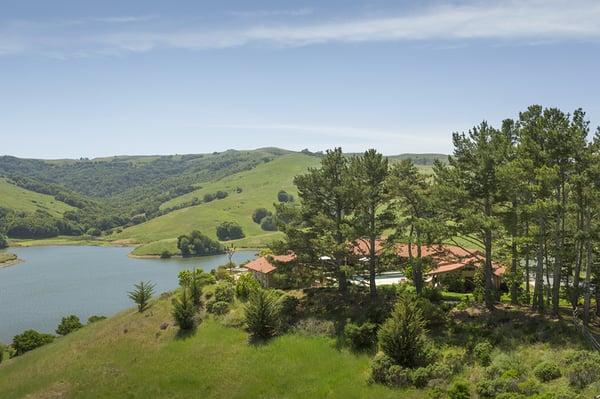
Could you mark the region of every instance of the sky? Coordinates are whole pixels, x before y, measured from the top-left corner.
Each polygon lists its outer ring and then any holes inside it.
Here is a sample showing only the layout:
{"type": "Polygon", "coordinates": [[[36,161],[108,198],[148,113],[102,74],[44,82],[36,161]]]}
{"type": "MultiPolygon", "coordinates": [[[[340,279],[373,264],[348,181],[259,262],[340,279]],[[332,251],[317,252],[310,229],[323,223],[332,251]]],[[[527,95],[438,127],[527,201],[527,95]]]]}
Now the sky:
{"type": "Polygon", "coordinates": [[[451,132],[467,130],[485,119],[498,127],[504,118],[515,118],[532,103],[569,111],[584,108],[594,130],[600,121],[600,0],[440,1],[266,1],[232,1],[0,0],[0,154],[37,158],[71,158],[134,154],[179,154],[268,147],[317,151],[338,146],[351,153],[375,148],[387,155],[412,152],[451,153],[451,132]]]}

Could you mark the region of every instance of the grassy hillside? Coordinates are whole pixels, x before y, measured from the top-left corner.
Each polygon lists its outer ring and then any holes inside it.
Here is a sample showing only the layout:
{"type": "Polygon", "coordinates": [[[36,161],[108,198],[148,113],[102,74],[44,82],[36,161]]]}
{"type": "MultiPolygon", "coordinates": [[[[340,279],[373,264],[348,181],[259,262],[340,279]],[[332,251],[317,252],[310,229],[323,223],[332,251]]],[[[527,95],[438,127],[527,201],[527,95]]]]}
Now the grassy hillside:
{"type": "Polygon", "coordinates": [[[34,212],[38,210],[44,211],[54,216],[60,216],[66,211],[75,209],[73,207],[60,201],[49,195],[37,193],[20,187],[11,183],[8,179],[0,177],[0,208],[4,208],[22,212],[34,212]]]}
{"type": "Polygon", "coordinates": [[[277,192],[282,189],[296,195],[293,177],[304,172],[308,167],[318,165],[319,158],[303,154],[290,154],[260,165],[251,170],[238,173],[204,185],[199,189],[176,198],[161,205],[162,209],[173,207],[191,200],[196,197],[201,199],[206,193],[213,193],[219,190],[225,191],[229,194],[226,198],[174,211],[139,225],[128,228],[111,238],[142,243],[165,240],[148,246],[138,248],[134,254],[159,254],[161,250],[168,249],[175,250],[175,237],[196,229],[216,239],[216,226],[225,221],[235,221],[242,226],[246,238],[237,242],[235,246],[244,246],[248,247],[261,245],[277,236],[276,233],[263,231],[260,226],[252,221],[252,212],[259,207],[273,208],[273,203],[277,201],[277,192]],[[241,192],[237,192],[240,187],[241,192]]]}
{"type": "MultiPolygon", "coordinates": [[[[224,327],[212,320],[204,321],[193,336],[178,337],[171,321],[169,299],[159,301],[146,315],[129,310],[113,318],[93,324],[51,344],[0,365],[0,397],[4,399],[31,398],[243,398],[325,398],[363,398],[368,397],[387,398],[398,397],[398,393],[381,386],[368,385],[366,381],[369,365],[369,356],[352,354],[345,350],[338,350],[334,339],[286,335],[262,346],[249,346],[247,334],[241,330],[224,327]],[[159,326],[164,320],[172,324],[164,332],[159,326]]],[[[418,398],[423,397],[416,393],[407,397],[418,398]]]]}

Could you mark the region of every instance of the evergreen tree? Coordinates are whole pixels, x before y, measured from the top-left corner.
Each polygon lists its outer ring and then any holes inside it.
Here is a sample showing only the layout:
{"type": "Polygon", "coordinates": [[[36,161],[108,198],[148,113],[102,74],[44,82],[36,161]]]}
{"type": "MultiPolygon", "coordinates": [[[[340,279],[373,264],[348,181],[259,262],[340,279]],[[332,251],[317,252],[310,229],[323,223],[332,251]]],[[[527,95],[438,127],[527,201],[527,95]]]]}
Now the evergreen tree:
{"type": "Polygon", "coordinates": [[[145,311],[149,306],[149,302],[154,292],[155,285],[149,282],[143,282],[143,281],[134,285],[134,290],[129,292],[128,293],[129,298],[133,300],[138,306],[138,310],[140,313],[145,311]]]}

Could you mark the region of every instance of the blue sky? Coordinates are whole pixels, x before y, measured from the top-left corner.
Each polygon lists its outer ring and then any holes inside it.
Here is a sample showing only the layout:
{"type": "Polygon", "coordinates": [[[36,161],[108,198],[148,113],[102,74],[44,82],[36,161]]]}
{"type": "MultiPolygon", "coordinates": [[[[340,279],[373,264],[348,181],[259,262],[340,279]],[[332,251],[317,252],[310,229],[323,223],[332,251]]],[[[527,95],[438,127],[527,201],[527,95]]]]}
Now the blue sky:
{"type": "Polygon", "coordinates": [[[297,150],[308,148],[314,151],[339,146],[350,152],[374,147],[386,154],[409,152],[451,152],[451,131],[463,131],[485,119],[496,125],[534,103],[570,110],[583,107],[594,127],[600,122],[600,3],[594,0],[448,1],[289,1],[54,1],[0,0],[0,154],[42,158],[89,157],[123,154],[195,153],[274,146],[297,150]]]}

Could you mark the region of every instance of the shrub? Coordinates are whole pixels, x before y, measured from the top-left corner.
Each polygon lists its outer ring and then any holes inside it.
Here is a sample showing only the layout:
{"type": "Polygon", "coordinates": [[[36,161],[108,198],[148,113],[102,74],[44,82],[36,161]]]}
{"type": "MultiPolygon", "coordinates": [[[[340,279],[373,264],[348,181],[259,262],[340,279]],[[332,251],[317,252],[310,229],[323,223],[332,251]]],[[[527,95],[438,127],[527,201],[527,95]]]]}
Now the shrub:
{"type": "Polygon", "coordinates": [[[218,315],[223,315],[229,312],[229,303],[224,301],[216,301],[211,304],[211,307],[210,311],[215,314],[218,315]]]}
{"type": "Polygon", "coordinates": [[[129,292],[128,293],[129,298],[133,300],[138,306],[138,310],[140,313],[147,309],[149,305],[149,302],[154,292],[155,285],[149,282],[142,282],[134,285],[134,290],[129,292]]]}
{"type": "Polygon", "coordinates": [[[393,310],[391,317],[385,321],[379,330],[378,336],[381,347],[384,353],[394,360],[399,365],[410,368],[417,366],[422,363],[426,354],[426,349],[427,341],[425,335],[425,324],[419,307],[406,296],[401,296],[393,310]]]}
{"type": "Polygon", "coordinates": [[[64,336],[84,326],[82,324],[79,318],[75,315],[69,315],[68,317],[63,317],[61,321],[56,330],[57,334],[64,336]]]}
{"type": "Polygon", "coordinates": [[[391,365],[387,371],[386,378],[386,384],[392,387],[397,388],[403,388],[409,386],[411,381],[410,374],[409,370],[406,369],[394,364],[395,365],[391,365]]]}
{"type": "Polygon", "coordinates": [[[227,327],[236,328],[240,328],[244,327],[245,321],[245,317],[243,308],[237,307],[232,309],[227,313],[220,319],[221,324],[227,327]]]}
{"type": "Polygon", "coordinates": [[[460,380],[452,383],[448,391],[448,397],[451,399],[468,399],[471,397],[470,392],[470,388],[467,382],[460,380]]]}
{"type": "Polygon", "coordinates": [[[335,326],[333,322],[329,320],[324,320],[310,317],[310,318],[303,319],[294,324],[293,329],[294,333],[309,336],[334,336],[336,331],[335,330],[335,326]]]}
{"type": "Polygon", "coordinates": [[[228,196],[228,192],[222,191],[220,190],[215,193],[215,198],[218,199],[223,199],[227,197],[228,196]]]}
{"type": "Polygon", "coordinates": [[[581,362],[572,364],[568,370],[568,374],[569,384],[573,387],[577,389],[583,389],[600,378],[600,370],[597,365],[598,364],[589,359],[586,359],[581,362]]]}
{"type": "Polygon", "coordinates": [[[474,357],[481,365],[486,366],[490,364],[491,359],[491,355],[493,348],[490,343],[486,341],[478,342],[474,347],[472,352],[474,357]]]}
{"type": "Polygon", "coordinates": [[[278,201],[283,203],[286,202],[292,202],[293,200],[293,196],[285,191],[284,190],[280,190],[277,195],[278,201]]]}
{"type": "Polygon", "coordinates": [[[240,276],[236,282],[235,287],[235,292],[238,299],[243,300],[247,300],[252,290],[261,288],[259,282],[255,279],[251,273],[245,273],[240,276]]]}
{"type": "Polygon", "coordinates": [[[344,328],[344,335],[348,344],[352,349],[357,351],[370,349],[374,346],[377,340],[377,325],[368,322],[361,325],[353,323],[347,323],[344,328]]]}
{"type": "Polygon", "coordinates": [[[252,219],[255,223],[260,224],[263,219],[267,216],[272,215],[272,213],[265,208],[258,208],[256,209],[255,209],[252,215],[252,219]]]}
{"type": "Polygon", "coordinates": [[[371,363],[371,370],[370,381],[375,383],[386,384],[388,383],[388,373],[390,369],[394,364],[394,360],[385,354],[380,352],[374,358],[371,363]]]}
{"type": "Polygon", "coordinates": [[[518,384],[518,391],[523,394],[529,397],[539,393],[540,389],[540,385],[536,380],[532,378],[528,378],[518,384]]]}
{"type": "Polygon", "coordinates": [[[7,237],[3,234],[0,233],[0,249],[7,248],[8,246],[8,241],[7,237]]]}
{"type": "Polygon", "coordinates": [[[211,193],[205,193],[203,197],[203,202],[207,203],[212,202],[216,198],[215,194],[211,193]]]}
{"type": "Polygon", "coordinates": [[[106,316],[97,315],[93,315],[88,318],[88,324],[90,324],[94,323],[98,321],[105,320],[106,318],[106,316]]]}
{"type": "Polygon", "coordinates": [[[4,356],[4,354],[6,350],[6,348],[4,344],[0,343],[0,364],[2,363],[4,356]]]}
{"type": "Polygon", "coordinates": [[[220,254],[224,253],[224,249],[221,244],[198,231],[194,230],[188,235],[182,235],[177,238],[177,247],[181,252],[183,256],[195,255],[198,256],[203,256],[220,254]]]}
{"type": "Polygon", "coordinates": [[[165,250],[161,252],[160,258],[163,259],[167,259],[171,258],[172,255],[171,254],[168,250],[165,250]]]}
{"type": "Polygon", "coordinates": [[[249,331],[252,337],[256,339],[267,339],[273,336],[277,333],[279,326],[279,311],[275,294],[271,291],[259,289],[252,292],[245,307],[245,320],[249,331]]]}
{"type": "Polygon", "coordinates": [[[219,240],[224,241],[234,240],[237,239],[244,238],[245,236],[240,225],[234,222],[222,222],[216,229],[216,234],[219,240]]]}
{"type": "Polygon", "coordinates": [[[277,231],[278,229],[276,219],[274,216],[270,215],[263,218],[260,225],[262,230],[267,231],[277,231]]]}
{"type": "Polygon", "coordinates": [[[96,228],[97,227],[92,227],[86,231],[86,234],[90,236],[97,237],[101,235],[102,234],[100,229],[96,228]]]}
{"type": "Polygon", "coordinates": [[[178,298],[174,298],[172,302],[173,306],[172,314],[174,319],[182,330],[189,330],[193,329],[195,320],[194,319],[196,311],[196,308],[191,297],[185,288],[178,298]]]}
{"type": "Polygon", "coordinates": [[[466,351],[464,348],[456,347],[445,348],[441,355],[441,362],[445,365],[450,369],[452,374],[458,373],[464,366],[465,363],[466,351]]]}
{"type": "Polygon", "coordinates": [[[54,339],[53,335],[40,333],[34,330],[25,330],[22,334],[16,335],[13,339],[13,347],[15,350],[17,356],[52,342],[54,339]]]}
{"type": "Polygon", "coordinates": [[[551,361],[543,361],[538,364],[534,369],[534,375],[542,382],[548,382],[555,379],[561,377],[561,373],[560,369],[557,364],[551,361]]]}
{"type": "Polygon", "coordinates": [[[280,311],[280,317],[282,324],[288,326],[292,324],[296,321],[298,314],[299,299],[291,294],[285,294],[281,295],[278,299],[278,304],[280,311]]]}
{"type": "Polygon", "coordinates": [[[224,302],[229,303],[233,302],[235,294],[235,288],[231,283],[227,282],[220,282],[215,286],[214,298],[216,302],[224,302]]]}

